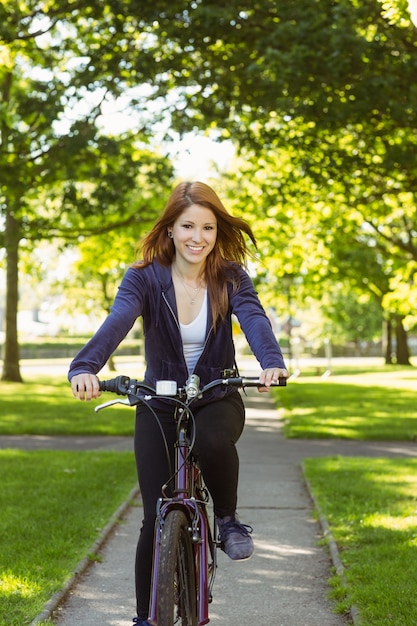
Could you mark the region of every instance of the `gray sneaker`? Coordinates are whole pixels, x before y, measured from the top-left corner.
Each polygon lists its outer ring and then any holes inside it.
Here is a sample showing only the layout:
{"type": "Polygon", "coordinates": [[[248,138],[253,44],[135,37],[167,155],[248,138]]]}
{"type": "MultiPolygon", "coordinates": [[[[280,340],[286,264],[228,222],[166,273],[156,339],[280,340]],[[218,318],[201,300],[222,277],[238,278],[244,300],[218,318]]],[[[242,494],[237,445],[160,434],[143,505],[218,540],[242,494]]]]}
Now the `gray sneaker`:
{"type": "Polygon", "coordinates": [[[240,523],[236,516],[227,516],[223,518],[216,517],[219,532],[218,537],[221,549],[233,560],[242,560],[247,559],[252,555],[254,548],[252,539],[250,536],[253,530],[251,526],[240,523]]]}

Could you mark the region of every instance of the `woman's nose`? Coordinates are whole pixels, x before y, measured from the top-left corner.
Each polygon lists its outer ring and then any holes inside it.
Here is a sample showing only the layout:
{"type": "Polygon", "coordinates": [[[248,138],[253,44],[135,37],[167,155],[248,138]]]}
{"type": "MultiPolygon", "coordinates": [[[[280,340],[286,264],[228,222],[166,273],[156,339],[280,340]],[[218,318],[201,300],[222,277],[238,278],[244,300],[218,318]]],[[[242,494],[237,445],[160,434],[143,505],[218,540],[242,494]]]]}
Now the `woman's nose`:
{"type": "Polygon", "coordinates": [[[197,242],[201,241],[201,230],[196,228],[194,229],[193,230],[193,241],[197,242]]]}

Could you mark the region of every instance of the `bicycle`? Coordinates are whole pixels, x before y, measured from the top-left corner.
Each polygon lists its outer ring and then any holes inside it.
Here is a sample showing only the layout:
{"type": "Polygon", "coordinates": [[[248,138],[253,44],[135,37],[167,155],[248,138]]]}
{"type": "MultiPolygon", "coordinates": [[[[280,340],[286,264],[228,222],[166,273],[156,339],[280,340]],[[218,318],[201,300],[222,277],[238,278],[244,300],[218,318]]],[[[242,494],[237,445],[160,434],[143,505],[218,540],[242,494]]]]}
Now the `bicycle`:
{"type": "MultiPolygon", "coordinates": [[[[222,378],[214,380],[200,388],[199,376],[191,375],[183,388],[177,388],[175,381],[157,381],[155,389],[146,383],[123,375],[106,381],[100,381],[100,390],[112,392],[127,397],[123,400],[112,400],[95,407],[96,412],[117,403],[134,406],[142,402],[146,403],[153,398],[164,399],[173,403],[177,429],[177,436],[174,473],[175,485],[172,496],[168,497],[166,493],[168,482],[162,488],[162,493],[157,505],[149,618],[159,626],[203,626],[209,622],[209,606],[213,598],[212,594],[217,565],[216,549],[222,546],[217,539],[216,517],[210,526],[208,509],[209,497],[198,463],[192,453],[193,441],[193,415],[190,406],[195,399],[217,386],[231,386],[243,389],[247,387],[260,387],[258,378],[236,376],[235,370],[224,370],[222,378]]],[[[280,378],[274,386],[286,386],[286,378],[280,378]]],[[[156,419],[158,415],[151,409],[156,419]]]]}

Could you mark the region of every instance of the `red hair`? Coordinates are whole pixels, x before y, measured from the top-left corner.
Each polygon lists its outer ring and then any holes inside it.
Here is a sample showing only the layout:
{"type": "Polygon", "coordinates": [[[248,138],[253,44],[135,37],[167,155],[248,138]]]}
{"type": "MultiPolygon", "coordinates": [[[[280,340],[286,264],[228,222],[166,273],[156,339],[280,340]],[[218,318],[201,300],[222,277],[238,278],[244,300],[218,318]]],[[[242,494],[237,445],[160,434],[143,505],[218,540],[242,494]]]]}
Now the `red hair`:
{"type": "Polygon", "coordinates": [[[140,245],[143,260],[133,266],[139,269],[145,267],[155,260],[165,266],[171,265],[175,256],[175,249],[172,239],[168,237],[168,230],[180,216],[186,208],[194,204],[202,206],[211,210],[217,219],[217,235],[216,244],[205,261],[204,276],[210,298],[214,327],[225,318],[228,308],[227,281],[232,282],[234,289],[238,284],[238,272],[230,273],[230,262],[243,266],[245,262],[248,252],[244,233],[248,236],[256,247],[256,240],[252,230],[247,222],[240,218],[234,217],[228,212],[214,190],[206,184],[201,182],[182,182],[173,191],[162,214],[152,229],[145,237],[140,245]]]}

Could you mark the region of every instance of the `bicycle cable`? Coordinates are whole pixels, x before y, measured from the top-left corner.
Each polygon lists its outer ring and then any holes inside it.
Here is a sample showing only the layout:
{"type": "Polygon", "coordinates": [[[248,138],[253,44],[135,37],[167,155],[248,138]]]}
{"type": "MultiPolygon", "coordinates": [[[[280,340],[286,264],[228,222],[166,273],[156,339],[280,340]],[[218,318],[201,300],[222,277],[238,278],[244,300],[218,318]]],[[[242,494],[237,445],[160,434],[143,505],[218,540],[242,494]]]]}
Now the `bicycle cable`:
{"type": "MultiPolygon", "coordinates": [[[[162,493],[164,497],[168,497],[165,491],[168,485],[174,481],[177,474],[190,457],[195,443],[196,436],[195,417],[188,405],[177,398],[166,396],[155,395],[148,400],[143,397],[140,397],[140,403],[144,404],[151,413],[157,424],[160,431],[168,464],[169,478],[162,487],[162,493]],[[171,456],[166,436],[163,427],[156,411],[151,405],[150,401],[156,398],[159,400],[165,400],[175,404],[175,408],[183,407],[183,410],[188,412],[188,418],[191,424],[191,430],[192,434],[189,441],[189,451],[187,455],[183,460],[183,465],[173,472],[171,456]]],[[[182,422],[180,418],[178,423],[182,422]]]]}

